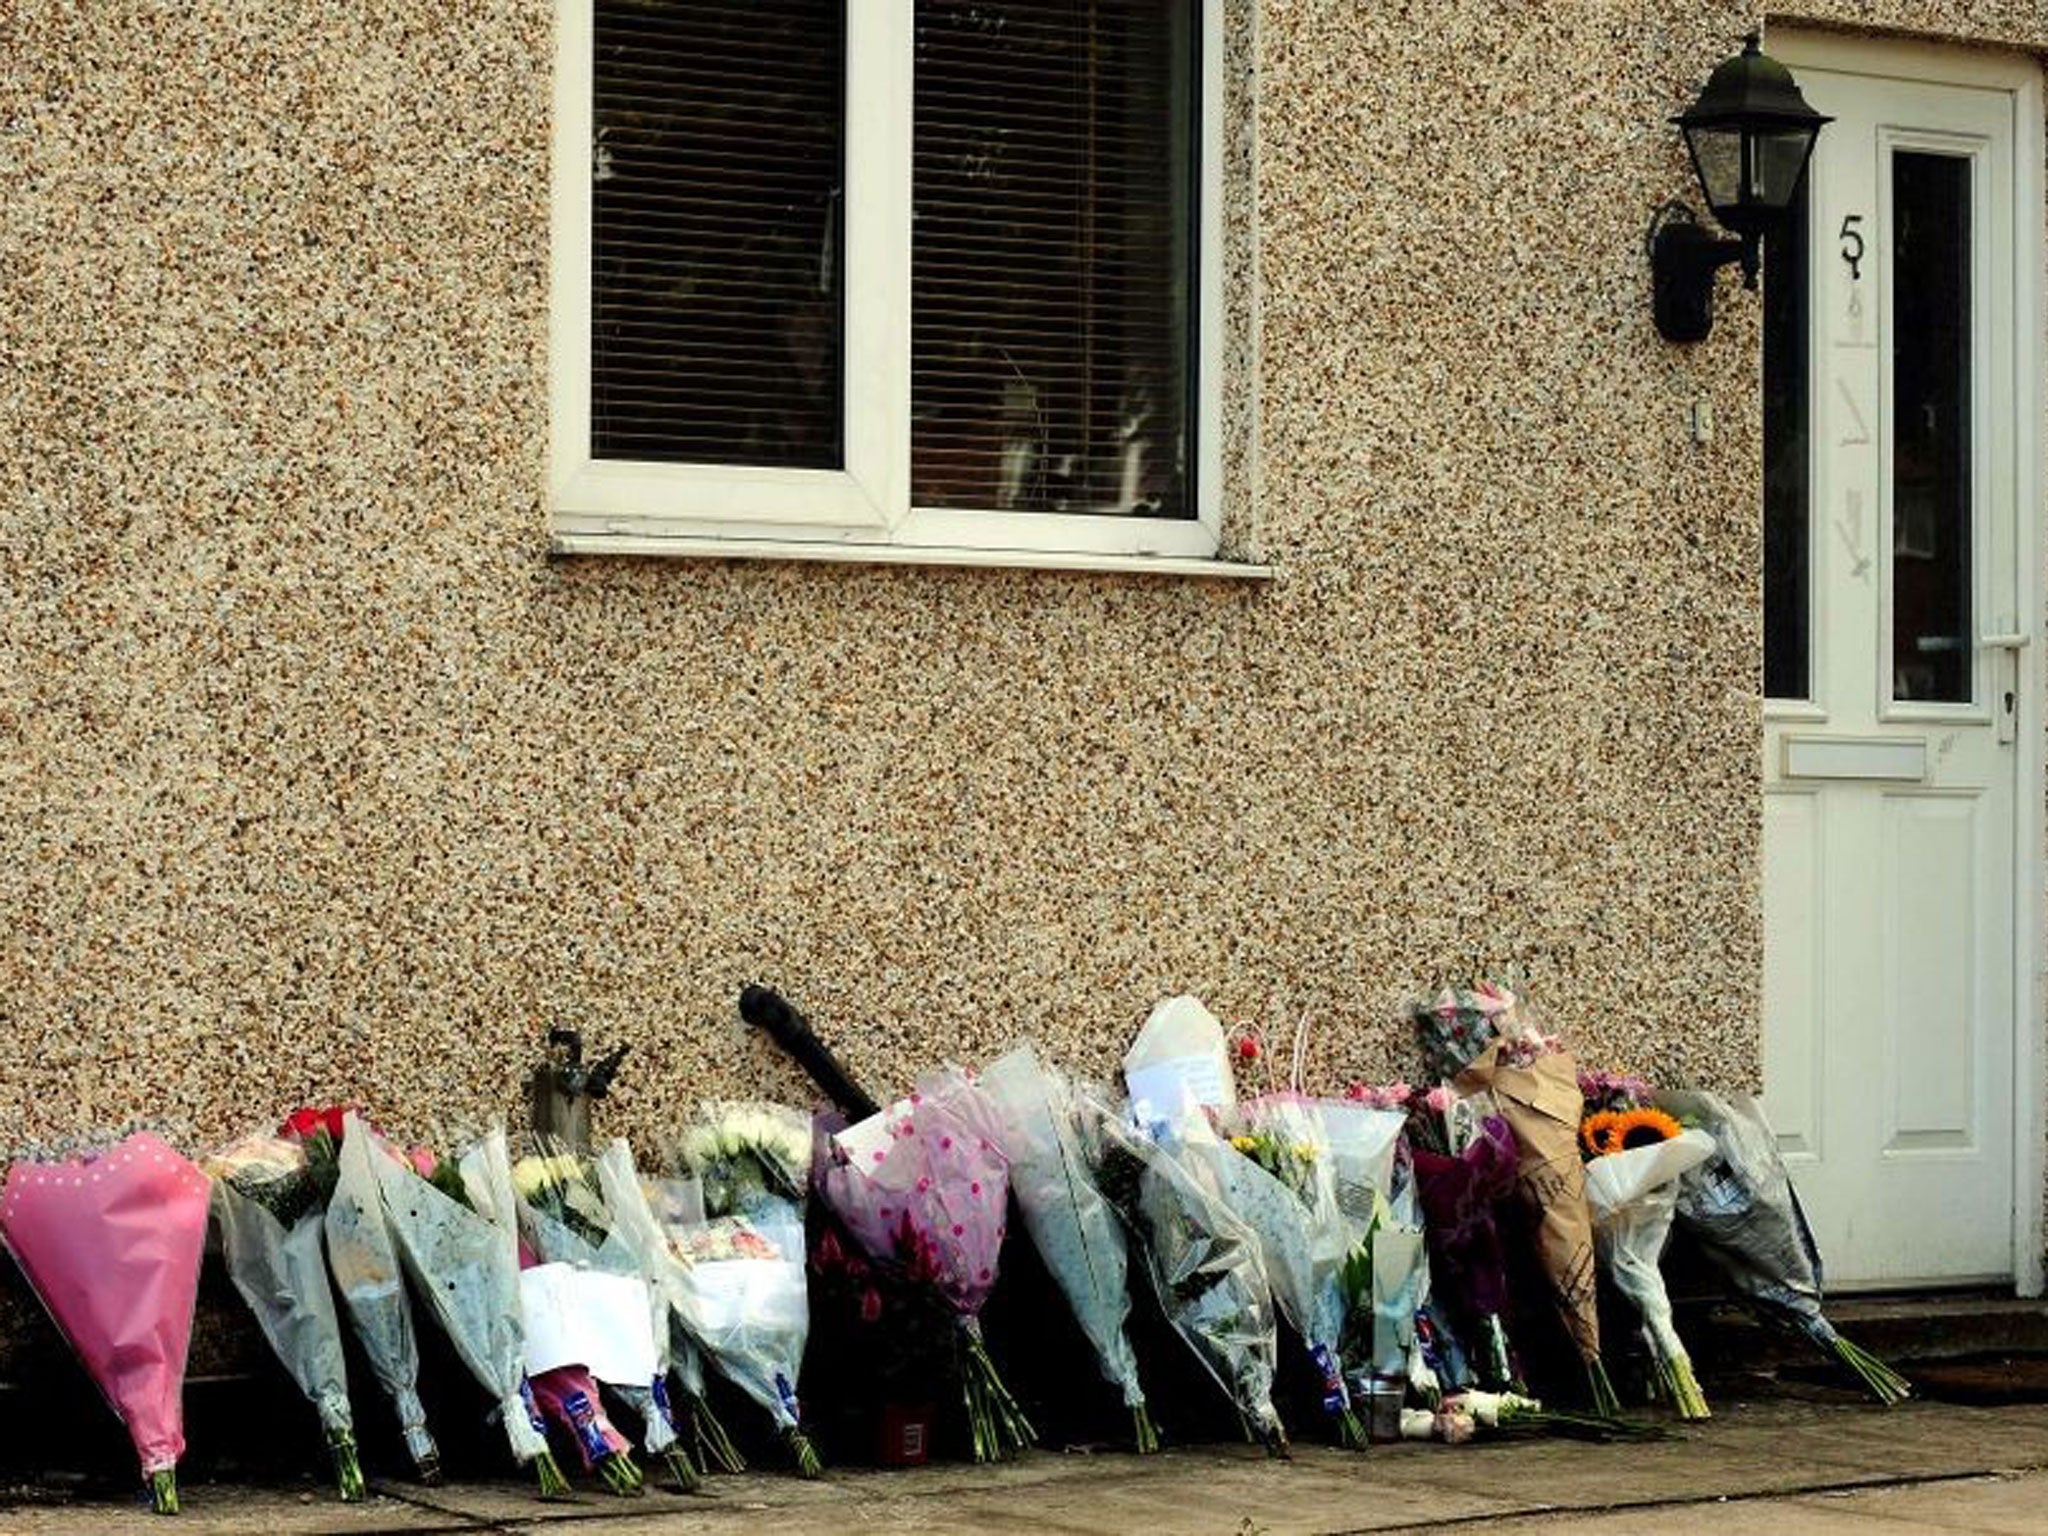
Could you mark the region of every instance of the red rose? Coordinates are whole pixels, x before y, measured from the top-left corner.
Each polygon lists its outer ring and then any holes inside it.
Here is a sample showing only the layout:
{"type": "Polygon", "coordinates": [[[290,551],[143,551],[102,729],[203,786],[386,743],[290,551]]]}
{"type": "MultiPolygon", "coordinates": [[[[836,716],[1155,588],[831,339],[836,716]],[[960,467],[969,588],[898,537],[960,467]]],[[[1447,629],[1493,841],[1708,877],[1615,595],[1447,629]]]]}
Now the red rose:
{"type": "Polygon", "coordinates": [[[302,1140],[311,1136],[321,1125],[320,1113],[314,1109],[302,1107],[292,1112],[280,1126],[279,1135],[288,1139],[302,1140]]]}
{"type": "Polygon", "coordinates": [[[1257,1040],[1251,1036],[1244,1036],[1237,1042],[1237,1051],[1241,1060],[1248,1061],[1256,1060],[1259,1054],[1259,1046],[1257,1040]]]}

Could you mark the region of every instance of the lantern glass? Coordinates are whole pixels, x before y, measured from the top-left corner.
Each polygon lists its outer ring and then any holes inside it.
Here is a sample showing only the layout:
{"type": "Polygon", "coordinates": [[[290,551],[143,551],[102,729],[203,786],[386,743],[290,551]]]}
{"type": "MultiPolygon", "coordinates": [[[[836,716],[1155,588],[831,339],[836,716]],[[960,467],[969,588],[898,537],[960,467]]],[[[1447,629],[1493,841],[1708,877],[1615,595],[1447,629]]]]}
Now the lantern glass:
{"type": "Polygon", "coordinates": [[[1687,125],[1684,130],[1701,187],[1710,207],[1725,223],[1725,210],[1736,207],[1740,203],[1743,184],[1742,167],[1742,133],[1738,126],[1727,124],[1687,125]]]}
{"type": "Polygon", "coordinates": [[[1778,125],[1755,134],[1752,151],[1751,199],[1775,215],[1790,207],[1798,188],[1817,133],[1817,124],[1778,125]]]}

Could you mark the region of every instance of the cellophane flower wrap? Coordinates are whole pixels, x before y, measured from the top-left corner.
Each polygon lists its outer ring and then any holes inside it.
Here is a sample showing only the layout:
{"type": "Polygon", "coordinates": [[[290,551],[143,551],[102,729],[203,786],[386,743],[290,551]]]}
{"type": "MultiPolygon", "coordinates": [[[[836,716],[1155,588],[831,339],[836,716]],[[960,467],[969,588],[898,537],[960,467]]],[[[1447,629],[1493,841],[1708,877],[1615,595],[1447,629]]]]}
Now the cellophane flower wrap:
{"type": "Polygon", "coordinates": [[[141,1132],[96,1155],[45,1163],[16,1160],[0,1190],[0,1234],[29,1284],[117,1416],[127,1427],[158,1513],[178,1512],[175,1467],[184,1450],[182,1390],[208,1218],[209,1183],[202,1171],[153,1133],[141,1132]]]}
{"type": "Polygon", "coordinates": [[[1488,1092],[1512,1132],[1517,1147],[1517,1191],[1533,1225],[1536,1252],[1558,1314],[1584,1366],[1594,1409],[1605,1415],[1620,1410],[1600,1354],[1595,1251],[1578,1141],[1583,1102],[1574,1057],[1555,1040],[1519,1019],[1495,1016],[1496,1035],[1453,1081],[1459,1093],[1488,1092]]]}
{"type": "Polygon", "coordinates": [[[1177,1124],[1138,1126],[1098,1093],[1082,1089],[1076,1097],[1084,1138],[1099,1186],[1135,1240],[1166,1318],[1237,1408],[1248,1434],[1276,1454],[1287,1453],[1287,1436],[1272,1399],[1277,1362],[1277,1319],[1256,1233],[1233,1212],[1210,1173],[1211,1158],[1190,1156],[1187,1141],[1216,1137],[1201,1111],[1184,1112],[1177,1124]]]}
{"type": "MultiPolygon", "coordinates": [[[[648,1454],[666,1458],[678,1439],[655,1387],[660,1359],[655,1328],[661,1310],[629,1244],[613,1235],[613,1221],[587,1158],[546,1137],[533,1153],[509,1169],[521,1249],[523,1322],[528,1336],[529,1378],[541,1414],[571,1437],[585,1471],[595,1471],[615,1494],[639,1492],[644,1479],[630,1458],[628,1444],[606,1414],[598,1384],[612,1388],[641,1420],[648,1454]],[[552,1345],[549,1360],[534,1358],[536,1309],[543,1309],[552,1345]]],[[[671,1468],[684,1488],[696,1486],[695,1469],[685,1461],[671,1468]]]]}
{"type": "Polygon", "coordinates": [[[1208,1158],[1228,1206],[1256,1233],[1264,1266],[1277,1308],[1303,1341],[1322,1386],[1322,1403],[1344,1445],[1362,1448],[1367,1437],[1351,1405],[1341,1366],[1342,1333],[1350,1307],[1345,1285],[1345,1266],[1354,1244],[1337,1196],[1335,1169],[1314,1102],[1299,1095],[1278,1093],[1246,1100],[1226,1116],[1227,1141],[1203,1138],[1188,1143],[1191,1154],[1208,1158]]]}
{"type": "Polygon", "coordinates": [[[508,1166],[500,1189],[494,1166],[502,1161],[503,1130],[495,1132],[501,1156],[478,1159],[478,1178],[473,1182],[458,1170],[444,1169],[432,1180],[384,1146],[371,1160],[390,1231],[417,1293],[423,1297],[460,1359],[497,1406],[514,1460],[534,1469],[544,1494],[566,1493],[567,1485],[554,1461],[526,1379],[520,1305],[518,1248],[508,1166]],[[502,1222],[485,1213],[503,1211],[502,1222]]]}
{"type": "MultiPolygon", "coordinates": [[[[629,1378],[598,1377],[641,1419],[645,1451],[668,1462],[679,1483],[688,1489],[697,1486],[696,1468],[678,1450],[679,1438],[669,1410],[665,1381],[669,1356],[666,1305],[655,1279],[646,1272],[638,1245],[613,1209],[595,1162],[556,1142],[543,1142],[535,1154],[515,1164],[512,1171],[521,1237],[537,1257],[544,1262],[631,1280],[639,1286],[640,1306],[648,1315],[653,1356],[647,1370],[629,1378]]],[[[609,1425],[596,1425],[600,1436],[609,1425]]]]}
{"type": "Polygon", "coordinates": [[[698,1181],[705,1219],[673,1222],[664,1229],[674,1270],[670,1293],[678,1313],[723,1374],[771,1416],[803,1476],[816,1477],[822,1468],[803,1427],[797,1391],[810,1324],[804,1203],[809,1183],[812,1137],[808,1116],[777,1104],[728,1101],[705,1104],[695,1122],[672,1141],[676,1168],[698,1181]]]}
{"type": "Polygon", "coordinates": [[[997,1121],[982,1094],[959,1071],[947,1070],[923,1078],[915,1095],[831,1137],[831,1153],[813,1172],[818,1193],[871,1259],[923,1279],[948,1303],[958,1326],[959,1372],[976,1460],[989,1461],[1035,1441],[1035,1432],[999,1377],[983,1343],[979,1314],[994,1284],[1007,1221],[1008,1169],[996,1143],[997,1121]]]}
{"type": "Polygon", "coordinates": [[[274,1354],[315,1409],[335,1466],[339,1494],[348,1502],[362,1499],[365,1489],[356,1449],[340,1321],[333,1300],[324,1248],[325,1216],[333,1170],[334,1145],[323,1129],[318,1142],[326,1173],[315,1173],[306,1143],[265,1135],[246,1137],[208,1158],[203,1167],[214,1178],[213,1203],[229,1278],[250,1310],[274,1354]]]}
{"type": "Polygon", "coordinates": [[[1080,1133],[1072,1084],[1061,1071],[1045,1064],[1027,1044],[985,1068],[979,1081],[995,1113],[998,1145],[1009,1165],[1011,1187],[1031,1238],[1096,1354],[1103,1377],[1120,1390],[1132,1416],[1138,1450],[1145,1453],[1159,1448],[1125,1326],[1130,1309],[1127,1239],[1121,1222],[1096,1183],[1080,1133]]]}
{"type": "Polygon", "coordinates": [[[1379,1107],[1364,1097],[1355,1095],[1339,1100],[1315,1100],[1314,1111],[1347,1244],[1339,1279],[1344,1313],[1339,1332],[1338,1359],[1349,1391],[1356,1393],[1373,1373],[1373,1335],[1374,1331],[1372,1239],[1387,1219],[1394,1167],[1404,1116],[1400,1110],[1379,1107]]]}
{"type": "MultiPolygon", "coordinates": [[[[665,1237],[652,1210],[630,1148],[623,1139],[615,1139],[599,1152],[592,1165],[610,1225],[601,1255],[609,1266],[625,1258],[647,1286],[656,1356],[655,1372],[643,1391],[623,1393],[643,1418],[645,1448],[665,1461],[679,1487],[687,1491],[700,1485],[700,1471],[680,1438],[683,1431],[667,1387],[680,1325],[673,1311],[673,1289],[665,1237]]],[[[706,1434],[701,1421],[692,1420],[692,1433],[706,1434]]]]}
{"type": "MultiPolygon", "coordinates": [[[[704,1400],[703,1350],[683,1317],[681,1284],[668,1234],[673,1228],[703,1221],[701,1191],[695,1181],[643,1177],[626,1142],[617,1139],[600,1152],[595,1165],[604,1199],[612,1218],[612,1239],[628,1246],[653,1298],[656,1341],[662,1356],[652,1393],[680,1436],[694,1441],[701,1467],[740,1472],[746,1465],[704,1400]],[[673,1379],[681,1400],[667,1391],[662,1376],[673,1379]]],[[[693,1475],[682,1470],[691,1460],[680,1439],[666,1454],[680,1481],[689,1484],[693,1475]]]]}
{"type": "Polygon", "coordinates": [[[1496,983],[1482,981],[1468,988],[1447,988],[1429,1001],[1412,1004],[1410,1014],[1430,1079],[1450,1082],[1503,1033],[1512,1033],[1518,1028],[1519,1006],[1514,992],[1496,983]]]}
{"type": "Polygon", "coordinates": [[[1617,1288],[1639,1311],[1662,1388],[1682,1418],[1701,1421],[1711,1414],[1692,1368],[1689,1355],[1678,1335],[1659,1263],[1675,1217],[1681,1176],[1714,1156],[1715,1142],[1704,1132],[1693,1128],[1675,1138],[1593,1157],[1586,1165],[1586,1189],[1598,1250],[1617,1288]]]}
{"type": "Polygon", "coordinates": [[[1737,1292],[1764,1317],[1792,1331],[1851,1370],[1880,1402],[1891,1405],[1910,1395],[1909,1383],[1890,1367],[1835,1331],[1823,1313],[1821,1260],[1762,1108],[1751,1096],[1695,1091],[1658,1093],[1658,1107],[1713,1137],[1716,1155],[1683,1173],[1678,1184],[1677,1219],[1699,1242],[1737,1292]]]}
{"type": "Polygon", "coordinates": [[[393,1405],[407,1451],[423,1481],[439,1481],[439,1456],[417,1388],[420,1358],[399,1255],[387,1222],[373,1160],[391,1155],[361,1118],[350,1113],[345,1120],[336,1155],[336,1182],[324,1215],[327,1263],[371,1370],[393,1405]]]}
{"type": "Polygon", "coordinates": [[[1453,1151],[1435,1150],[1418,1142],[1412,1146],[1413,1169],[1424,1222],[1435,1294],[1467,1342],[1468,1354],[1483,1385],[1496,1391],[1512,1387],[1520,1380],[1504,1327],[1511,1299],[1506,1256],[1497,1219],[1501,1204],[1514,1193],[1519,1160],[1515,1140],[1506,1120],[1494,1113],[1478,1117],[1470,1135],[1453,1151]]]}

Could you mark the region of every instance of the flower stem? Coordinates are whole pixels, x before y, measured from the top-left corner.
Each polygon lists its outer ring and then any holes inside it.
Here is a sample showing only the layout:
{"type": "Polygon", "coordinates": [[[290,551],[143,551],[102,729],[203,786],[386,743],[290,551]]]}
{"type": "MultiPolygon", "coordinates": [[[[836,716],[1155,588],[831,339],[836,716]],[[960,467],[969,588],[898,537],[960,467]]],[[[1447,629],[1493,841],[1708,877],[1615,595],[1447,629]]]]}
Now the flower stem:
{"type": "Polygon", "coordinates": [[[615,1452],[601,1458],[596,1465],[600,1477],[615,1496],[626,1497],[637,1496],[644,1491],[644,1478],[630,1456],[624,1452],[615,1452]]]}
{"type": "Polygon", "coordinates": [[[697,1492],[701,1486],[702,1478],[682,1444],[676,1441],[662,1454],[678,1492],[687,1493],[697,1492]]]}
{"type": "Polygon", "coordinates": [[[365,1481],[360,1467],[357,1449],[352,1433],[344,1429],[336,1429],[329,1432],[328,1442],[335,1469],[339,1496],[343,1502],[358,1502],[364,1498],[366,1492],[365,1481]]]}
{"type": "Polygon", "coordinates": [[[688,1409],[693,1435],[699,1448],[701,1460],[707,1472],[714,1469],[737,1475],[747,1470],[745,1461],[731,1441],[727,1432],[703,1398],[691,1399],[688,1409]]]}
{"type": "Polygon", "coordinates": [[[1364,1426],[1355,1411],[1347,1405],[1338,1414],[1338,1436],[1340,1445],[1347,1449],[1364,1450],[1368,1443],[1368,1437],[1364,1426]]]}
{"type": "Polygon", "coordinates": [[[1711,1410],[1694,1373],[1688,1355],[1680,1352],[1658,1361],[1661,1381],[1680,1419],[1696,1422],[1711,1419],[1711,1410]]]}
{"type": "Polygon", "coordinates": [[[150,1479],[151,1504],[153,1512],[160,1515],[176,1515],[181,1510],[174,1469],[164,1469],[152,1473],[150,1479]]]}
{"type": "Polygon", "coordinates": [[[791,1426],[783,1430],[783,1438],[790,1451],[799,1476],[808,1480],[822,1477],[822,1463],[812,1441],[799,1427],[791,1426]]]}
{"type": "Polygon", "coordinates": [[[1141,1402],[1132,1408],[1135,1441],[1137,1453],[1143,1455],[1158,1453],[1160,1446],[1157,1432],[1146,1405],[1141,1402]]]}
{"type": "Polygon", "coordinates": [[[1883,1361],[1846,1338],[1837,1335],[1832,1342],[1831,1352],[1858,1377],[1875,1398],[1886,1407],[1894,1406],[1911,1396],[1911,1386],[1908,1380],[1883,1361]]]}
{"type": "Polygon", "coordinates": [[[533,1459],[540,1496],[544,1499],[554,1499],[566,1496],[571,1489],[550,1451],[543,1450],[533,1459]]]}
{"type": "Polygon", "coordinates": [[[1597,1415],[1605,1417],[1619,1417],[1621,1406],[1600,1358],[1596,1355],[1586,1361],[1586,1372],[1593,1411],[1597,1415]]]}

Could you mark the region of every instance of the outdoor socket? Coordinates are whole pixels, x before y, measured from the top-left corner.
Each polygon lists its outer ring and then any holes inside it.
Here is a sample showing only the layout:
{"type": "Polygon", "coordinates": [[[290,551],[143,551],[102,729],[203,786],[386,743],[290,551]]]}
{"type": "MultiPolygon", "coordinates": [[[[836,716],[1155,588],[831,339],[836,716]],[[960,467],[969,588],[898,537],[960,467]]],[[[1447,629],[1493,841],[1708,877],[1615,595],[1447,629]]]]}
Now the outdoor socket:
{"type": "Polygon", "coordinates": [[[605,1097],[629,1047],[622,1045],[592,1065],[584,1065],[582,1036],[576,1028],[551,1028],[547,1037],[547,1054],[533,1072],[529,1086],[532,1128],[539,1145],[561,1144],[581,1153],[591,1148],[591,1101],[605,1097]]]}

